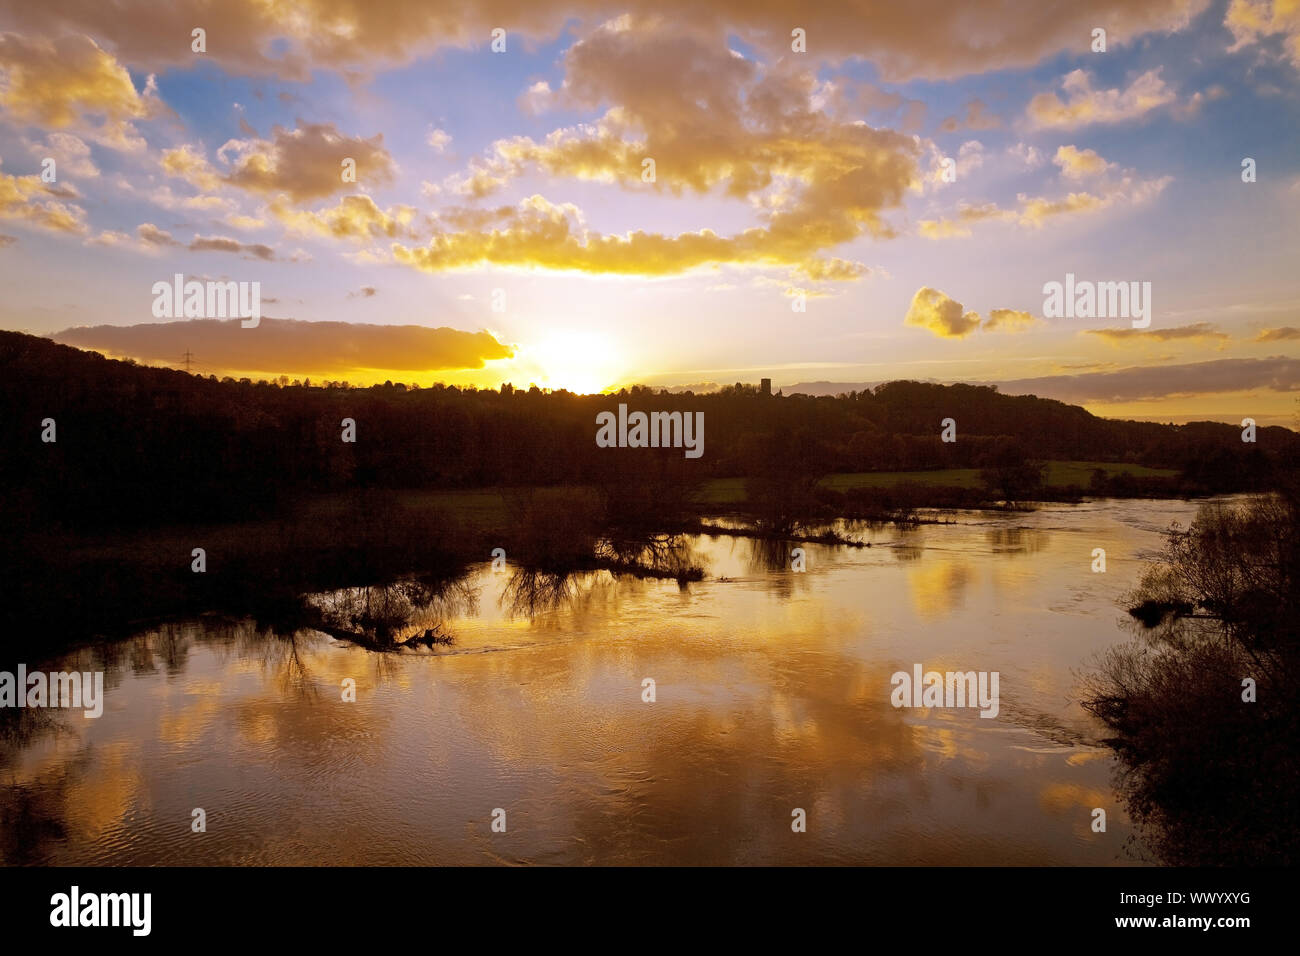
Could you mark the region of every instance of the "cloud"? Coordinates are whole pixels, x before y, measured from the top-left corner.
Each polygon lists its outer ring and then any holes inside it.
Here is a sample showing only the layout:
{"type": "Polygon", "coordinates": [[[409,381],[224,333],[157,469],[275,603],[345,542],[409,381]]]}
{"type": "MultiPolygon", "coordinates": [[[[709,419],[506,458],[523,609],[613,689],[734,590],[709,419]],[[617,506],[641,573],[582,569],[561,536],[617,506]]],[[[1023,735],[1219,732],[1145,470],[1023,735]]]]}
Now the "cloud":
{"type": "MultiPolygon", "coordinates": [[[[580,210],[570,204],[556,205],[536,194],[514,206],[480,212],[486,221],[482,227],[436,232],[427,245],[413,248],[395,242],[391,248],[395,261],[428,272],[463,270],[488,265],[631,276],[667,276],[724,264],[748,266],[792,265],[800,272],[830,279],[858,278],[864,272],[817,259],[810,250],[828,242],[823,236],[806,234],[801,223],[781,223],[781,228],[752,228],[731,236],[721,236],[709,229],[672,235],[634,231],[621,235],[600,233],[582,226],[580,210]]],[[[474,220],[476,210],[460,210],[463,219],[474,220]]]]}
{"type": "Polygon", "coordinates": [[[168,175],[183,179],[203,192],[217,192],[224,184],[261,195],[285,195],[296,202],[322,199],[357,186],[342,180],[343,161],[350,158],[355,163],[357,182],[371,186],[392,183],[396,169],[392,157],[384,147],[382,133],[368,138],[353,137],[340,133],[332,123],[304,124],[300,120],[296,129],[274,126],[271,139],[230,139],[217,150],[217,157],[231,168],[227,172],[214,168],[199,148],[188,144],[164,151],[161,157],[161,166],[168,175]]]}
{"type": "Polygon", "coordinates": [[[1116,329],[1107,328],[1083,330],[1084,334],[1097,336],[1113,344],[1120,344],[1137,340],[1152,342],[1161,342],[1185,340],[1226,342],[1230,340],[1229,334],[1220,331],[1210,324],[1202,322],[1180,327],[1148,329],[1120,328],[1116,329]]]}
{"type": "Polygon", "coordinates": [[[441,129],[432,129],[426,137],[426,143],[436,152],[443,153],[452,140],[452,135],[441,129]]]}
{"type": "Polygon", "coordinates": [[[152,117],[166,111],[156,97],[151,76],[142,95],[136,89],[126,68],[86,35],[66,35],[51,39],[4,33],[0,35],[0,110],[13,122],[61,130],[74,126],[104,145],[121,150],[138,150],[145,147],[131,121],[152,117]]]}
{"type": "Polygon", "coordinates": [[[1284,54],[1293,66],[1300,68],[1300,5],[1291,0],[1232,0],[1225,14],[1224,25],[1233,35],[1234,43],[1229,49],[1235,51],[1258,42],[1267,37],[1281,36],[1284,54]]]}
{"type": "Polygon", "coordinates": [[[417,209],[402,204],[383,211],[369,196],[358,194],[344,197],[336,206],[316,211],[301,211],[293,207],[286,196],[275,197],[266,208],[276,218],[296,233],[339,239],[414,238],[415,233],[413,225],[417,218],[417,209]]]}
{"type": "Polygon", "coordinates": [[[1070,403],[1115,402],[1150,400],[1261,389],[1278,392],[1300,391],[1300,359],[1277,356],[1263,359],[1226,359],[1178,365],[1141,366],[1112,371],[1023,379],[999,383],[1001,390],[1008,394],[1033,394],[1070,403]]]}
{"type": "Polygon", "coordinates": [[[935,146],[931,147],[931,161],[929,183],[941,187],[948,184],[944,178],[946,161],[954,158],[953,167],[956,182],[963,180],[982,165],[985,157],[982,143],[975,140],[969,140],[961,144],[955,158],[946,155],[935,146]]]}
{"type": "Polygon", "coordinates": [[[137,236],[145,246],[159,247],[180,246],[179,242],[168,232],[151,223],[142,223],[137,228],[137,236]]]}
{"type": "Polygon", "coordinates": [[[871,269],[864,264],[832,257],[828,259],[811,260],[800,265],[798,271],[809,279],[815,281],[850,281],[860,279],[871,273],[871,269]]]}
{"type": "Polygon", "coordinates": [[[526,91],[518,98],[518,108],[527,115],[538,115],[552,108],[554,101],[554,94],[548,81],[540,80],[530,85],[526,91]]]}
{"type": "Polygon", "coordinates": [[[1062,169],[1062,179],[1070,179],[1078,175],[1090,175],[1093,180],[1088,191],[1073,191],[1058,197],[1033,197],[1023,193],[1017,195],[1017,209],[1004,209],[993,203],[975,205],[959,204],[955,218],[918,220],[918,232],[922,237],[937,240],[968,237],[972,234],[971,225],[984,220],[1014,222],[1023,228],[1038,229],[1054,218],[1102,211],[1118,205],[1125,208],[1143,205],[1157,198],[1173,179],[1169,176],[1146,180],[1140,179],[1129,169],[1114,175],[1104,175],[1115,168],[1090,150],[1078,151],[1071,147],[1062,147],[1054,160],[1062,169]]]}
{"type": "Polygon", "coordinates": [[[487,361],[511,358],[515,351],[486,332],[471,333],[452,329],[405,325],[379,325],[339,322],[313,322],[263,317],[256,330],[243,329],[239,320],[194,320],[133,325],[71,328],[51,336],[57,342],[142,361],[175,364],[177,357],[190,349],[209,368],[266,375],[297,374],[344,376],[370,370],[387,370],[404,373],[483,368],[487,361]]]}
{"type": "Polygon", "coordinates": [[[44,142],[27,143],[28,152],[37,159],[54,158],[58,173],[76,178],[96,178],[100,176],[100,171],[93,161],[90,147],[79,137],[70,133],[52,132],[46,135],[44,142]]]}
{"type": "Polygon", "coordinates": [[[982,100],[975,98],[966,103],[964,115],[960,118],[955,116],[945,118],[939,129],[944,132],[953,132],[961,130],[987,130],[1003,126],[1001,118],[989,112],[987,107],[982,100]]]}
{"type": "Polygon", "coordinates": [[[1061,145],[1053,158],[1054,163],[1061,168],[1062,176],[1068,179],[1078,180],[1103,174],[1114,167],[1091,149],[1078,150],[1074,145],[1061,145]]]}
{"type": "Polygon", "coordinates": [[[1034,147],[1022,142],[1008,148],[1007,153],[1016,159],[1027,169],[1035,169],[1042,165],[1045,160],[1041,151],[1034,147]]]}
{"type": "Polygon", "coordinates": [[[239,254],[246,258],[270,261],[276,258],[273,249],[265,244],[257,243],[248,244],[232,238],[219,236],[203,237],[197,236],[186,246],[188,250],[195,252],[214,251],[239,254]]]}
{"type": "Polygon", "coordinates": [[[986,332],[993,331],[1022,332],[1041,322],[1039,318],[1028,312],[1008,309],[992,309],[988,318],[981,329],[986,332]]]}
{"type": "Polygon", "coordinates": [[[1015,218],[1014,212],[1002,209],[992,202],[975,205],[963,203],[959,204],[955,218],[938,220],[918,220],[918,231],[923,237],[931,239],[963,238],[971,235],[971,224],[984,220],[1006,220],[1015,218]]]}
{"type": "MultiPolygon", "coordinates": [[[[270,74],[297,81],[308,79],[313,69],[349,70],[409,62],[447,46],[483,48],[493,27],[505,25],[510,43],[555,37],[575,18],[588,27],[616,14],[658,14],[679,25],[679,32],[722,37],[729,31],[770,53],[790,51],[791,11],[786,5],[739,0],[619,0],[500,0],[486,5],[478,0],[445,0],[418,5],[406,0],[302,0],[288,5],[258,0],[227,0],[217,7],[206,0],[119,0],[111,4],[87,0],[46,0],[40,4],[9,4],[0,24],[44,32],[88,33],[105,39],[126,63],[150,69],[193,64],[188,39],[192,27],[202,23],[219,42],[209,42],[207,58],[240,72],[270,74]]],[[[1085,52],[1092,27],[1104,23],[1112,44],[1130,42],[1149,32],[1179,30],[1206,7],[1208,0],[1097,0],[1085,5],[1066,0],[970,0],[955,10],[949,0],[915,0],[897,4],[818,3],[798,10],[797,23],[807,30],[809,55],[835,60],[861,56],[873,62],[885,80],[942,79],[1008,68],[1027,67],[1060,52],[1085,52]]]]}
{"type": "Polygon", "coordinates": [[[1173,102],[1175,98],[1174,91],[1167,87],[1160,75],[1161,69],[1155,68],[1140,75],[1125,89],[1093,90],[1090,76],[1082,69],[1076,69],[1062,79],[1062,88],[1068,97],[1064,102],[1054,93],[1041,93],[1030,101],[1027,110],[1029,122],[1036,128],[1074,129],[1093,124],[1116,124],[1140,118],[1155,109],[1173,102]]]}
{"type": "Polygon", "coordinates": [[[148,193],[147,197],[149,201],[162,208],[172,211],[182,210],[208,212],[232,212],[237,208],[235,203],[229,199],[208,194],[201,194],[193,196],[180,196],[175,194],[168,185],[164,184],[148,193]]]}
{"type": "Polygon", "coordinates": [[[260,218],[239,214],[231,214],[224,219],[225,224],[234,228],[249,231],[259,230],[263,228],[267,225],[266,221],[260,218]]]}
{"type": "Polygon", "coordinates": [[[1261,331],[1255,338],[1255,342],[1265,342],[1291,340],[1300,340],[1300,328],[1292,327],[1278,327],[1280,328],[1266,329],[1261,331]]]}
{"type": "Polygon", "coordinates": [[[0,219],[19,221],[48,231],[83,235],[88,232],[85,211],[78,206],[67,203],[56,197],[68,197],[76,194],[45,183],[37,175],[13,176],[0,172],[0,219]]]}
{"type": "Polygon", "coordinates": [[[218,150],[218,157],[233,164],[233,169],[223,180],[237,187],[261,194],[286,194],[296,201],[322,199],[351,187],[342,180],[343,160],[348,159],[355,161],[357,180],[369,186],[391,183],[396,167],[384,146],[382,133],[366,139],[342,135],[332,123],[305,124],[299,121],[297,128],[290,130],[275,125],[271,139],[230,140],[218,150]]]}
{"type": "Polygon", "coordinates": [[[163,150],[160,159],[160,167],[170,176],[183,179],[204,192],[216,192],[221,188],[222,178],[211,166],[200,150],[188,144],[179,147],[163,150]]]}
{"type": "Polygon", "coordinates": [[[565,54],[565,79],[555,95],[566,107],[586,110],[613,103],[595,122],[555,130],[540,141],[524,136],[499,140],[448,187],[470,198],[481,198],[532,172],[558,178],[617,184],[637,192],[709,193],[748,201],[762,224],[725,237],[709,229],[672,235],[637,231],[609,236],[588,229],[578,208],[533,195],[511,207],[448,210],[425,248],[393,247],[396,260],[429,271],[499,265],[644,275],[671,275],[714,264],[785,265],[815,272],[834,271],[815,263],[824,250],[867,234],[880,237],[893,235],[882,214],[897,206],[916,177],[917,140],[856,122],[840,122],[815,109],[816,77],[786,68],[765,71],[716,42],[704,42],[660,20],[636,21],[623,16],[574,43],[565,54]],[[656,158],[656,181],[642,181],[642,159],[656,158]]]}
{"type": "MultiPolygon", "coordinates": [[[[168,232],[151,223],[143,223],[137,227],[138,247],[144,251],[156,251],[168,248],[183,248],[192,252],[223,252],[239,254],[245,258],[273,261],[276,257],[272,248],[261,243],[247,244],[231,238],[219,236],[202,237],[197,235],[187,244],[178,241],[168,232]]],[[[100,244],[121,245],[130,240],[123,233],[102,233],[95,241],[100,244]]]]}
{"type": "Polygon", "coordinates": [[[941,291],[928,287],[924,287],[916,291],[904,321],[905,325],[927,329],[942,338],[963,338],[976,331],[993,332],[1023,332],[1040,323],[1040,319],[1029,312],[1002,308],[991,309],[988,319],[981,324],[980,313],[964,310],[963,306],[941,291]]]}
{"type": "Polygon", "coordinates": [[[979,328],[982,319],[978,313],[964,311],[962,305],[938,290],[923,286],[915,294],[904,321],[905,325],[927,329],[942,338],[963,338],[979,328]]]}

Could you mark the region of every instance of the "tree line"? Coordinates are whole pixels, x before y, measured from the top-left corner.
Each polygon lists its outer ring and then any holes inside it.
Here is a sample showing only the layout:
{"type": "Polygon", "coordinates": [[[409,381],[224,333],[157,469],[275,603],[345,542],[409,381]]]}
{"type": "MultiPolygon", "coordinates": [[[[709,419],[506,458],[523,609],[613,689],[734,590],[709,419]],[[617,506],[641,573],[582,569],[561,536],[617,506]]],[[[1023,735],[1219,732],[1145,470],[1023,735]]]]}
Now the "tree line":
{"type": "Polygon", "coordinates": [[[636,386],[614,395],[588,396],[507,385],[495,390],[386,383],[372,387],[223,379],[115,360],[21,333],[0,332],[0,486],[6,490],[5,525],[92,528],[192,520],[215,521],[273,513],[301,496],[345,489],[454,488],[635,483],[653,475],[661,485],[691,485],[708,478],[748,477],[786,470],[798,474],[962,468],[1014,468],[1018,459],[1065,459],[1127,462],[1181,470],[1191,490],[1211,492],[1267,488],[1278,471],[1298,459],[1300,436],[1283,427],[1260,428],[1255,445],[1243,443],[1238,426],[1206,422],[1179,426],[1107,420],[1056,400],[1000,394],[995,387],[898,381],[834,397],[773,396],[741,383],[711,394],[672,393],[636,386]],[[596,415],[623,402],[633,410],[704,412],[704,457],[686,461],[679,449],[610,449],[596,447],[596,415]],[[956,442],[939,439],[944,418],[956,420],[956,442]],[[355,421],[355,442],[342,441],[344,418],[355,421]],[[42,441],[42,421],[54,420],[54,442],[42,441]]]}

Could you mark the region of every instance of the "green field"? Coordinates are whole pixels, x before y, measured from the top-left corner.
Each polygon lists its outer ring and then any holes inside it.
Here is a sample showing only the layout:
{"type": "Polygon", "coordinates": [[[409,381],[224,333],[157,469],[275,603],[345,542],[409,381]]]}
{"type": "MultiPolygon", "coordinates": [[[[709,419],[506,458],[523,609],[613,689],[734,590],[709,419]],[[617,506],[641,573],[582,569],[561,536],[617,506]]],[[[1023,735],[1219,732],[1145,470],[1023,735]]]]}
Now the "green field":
{"type": "MultiPolygon", "coordinates": [[[[857,488],[878,488],[909,485],[976,488],[981,486],[978,469],[946,469],[928,471],[847,473],[830,475],[821,482],[825,487],[841,492],[857,488]]],[[[1175,477],[1176,471],[1129,464],[1080,461],[1049,461],[1047,465],[1046,483],[1050,486],[1061,487],[1075,485],[1086,488],[1094,470],[1100,468],[1110,475],[1127,474],[1139,477],[1175,477]]],[[[744,478],[727,478],[710,481],[705,487],[704,500],[707,504],[733,504],[744,500],[744,478]]]]}

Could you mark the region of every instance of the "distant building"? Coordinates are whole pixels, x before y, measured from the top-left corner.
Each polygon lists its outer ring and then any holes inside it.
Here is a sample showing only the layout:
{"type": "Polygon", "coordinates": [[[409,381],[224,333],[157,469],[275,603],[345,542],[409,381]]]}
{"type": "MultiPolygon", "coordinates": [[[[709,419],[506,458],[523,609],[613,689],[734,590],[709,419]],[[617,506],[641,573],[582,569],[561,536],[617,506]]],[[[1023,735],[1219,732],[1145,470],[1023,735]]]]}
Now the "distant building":
{"type": "Polygon", "coordinates": [[[771,395],[771,378],[762,378],[760,385],[760,394],[765,395],[771,395]]]}

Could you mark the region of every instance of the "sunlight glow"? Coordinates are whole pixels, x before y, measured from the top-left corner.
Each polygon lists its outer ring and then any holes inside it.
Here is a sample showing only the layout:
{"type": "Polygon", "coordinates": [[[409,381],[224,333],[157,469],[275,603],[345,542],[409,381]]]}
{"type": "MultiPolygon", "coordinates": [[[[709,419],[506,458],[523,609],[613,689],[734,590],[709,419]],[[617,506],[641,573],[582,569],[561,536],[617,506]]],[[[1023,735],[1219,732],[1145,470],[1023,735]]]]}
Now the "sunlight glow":
{"type": "Polygon", "coordinates": [[[587,332],[560,332],[550,336],[540,344],[527,350],[527,358],[539,368],[538,386],[556,389],[564,389],[583,394],[598,393],[616,386],[622,363],[617,349],[608,337],[587,332]]]}

